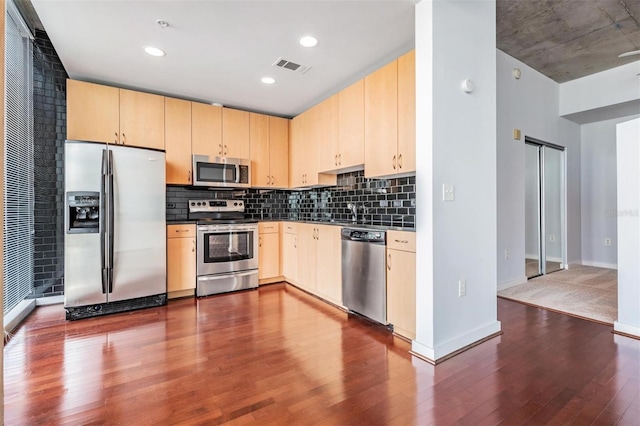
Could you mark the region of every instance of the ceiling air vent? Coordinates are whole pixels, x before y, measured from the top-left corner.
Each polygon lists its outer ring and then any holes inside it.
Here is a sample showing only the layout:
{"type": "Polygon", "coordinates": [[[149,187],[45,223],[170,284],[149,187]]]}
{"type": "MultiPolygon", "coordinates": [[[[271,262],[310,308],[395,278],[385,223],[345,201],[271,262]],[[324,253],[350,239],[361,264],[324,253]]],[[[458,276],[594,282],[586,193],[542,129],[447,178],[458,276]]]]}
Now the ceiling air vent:
{"type": "Polygon", "coordinates": [[[273,64],[275,66],[288,69],[303,74],[312,68],[310,66],[306,66],[295,63],[282,58],[278,58],[273,64]]]}

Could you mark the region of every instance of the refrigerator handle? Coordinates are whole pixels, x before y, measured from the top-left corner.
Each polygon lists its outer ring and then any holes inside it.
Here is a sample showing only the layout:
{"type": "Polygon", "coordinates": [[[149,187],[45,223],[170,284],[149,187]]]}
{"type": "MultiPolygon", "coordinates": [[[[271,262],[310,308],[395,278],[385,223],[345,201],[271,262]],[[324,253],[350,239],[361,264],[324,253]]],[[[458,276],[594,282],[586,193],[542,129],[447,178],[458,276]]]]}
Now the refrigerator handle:
{"type": "Polygon", "coordinates": [[[106,288],[106,284],[108,280],[108,272],[106,267],[105,250],[106,234],[107,230],[105,226],[105,221],[106,205],[105,201],[106,189],[106,177],[108,165],[107,160],[107,150],[102,151],[101,179],[100,198],[100,221],[99,225],[100,239],[101,275],[102,293],[105,294],[107,290],[106,288]]]}
{"type": "Polygon", "coordinates": [[[108,191],[109,195],[108,204],[108,221],[109,219],[108,232],[109,258],[108,292],[112,294],[113,288],[113,278],[114,256],[114,192],[113,169],[112,151],[108,150],[108,191]]]}

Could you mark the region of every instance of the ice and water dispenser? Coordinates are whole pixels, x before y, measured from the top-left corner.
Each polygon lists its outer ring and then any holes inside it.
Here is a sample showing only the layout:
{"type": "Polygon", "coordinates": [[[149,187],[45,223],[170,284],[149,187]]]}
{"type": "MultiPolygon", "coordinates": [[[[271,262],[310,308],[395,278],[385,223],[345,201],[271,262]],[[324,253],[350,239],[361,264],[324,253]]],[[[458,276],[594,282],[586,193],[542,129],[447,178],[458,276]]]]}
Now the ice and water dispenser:
{"type": "Polygon", "coordinates": [[[71,234],[86,233],[98,233],[100,228],[100,192],[67,192],[67,219],[67,233],[71,234]]]}

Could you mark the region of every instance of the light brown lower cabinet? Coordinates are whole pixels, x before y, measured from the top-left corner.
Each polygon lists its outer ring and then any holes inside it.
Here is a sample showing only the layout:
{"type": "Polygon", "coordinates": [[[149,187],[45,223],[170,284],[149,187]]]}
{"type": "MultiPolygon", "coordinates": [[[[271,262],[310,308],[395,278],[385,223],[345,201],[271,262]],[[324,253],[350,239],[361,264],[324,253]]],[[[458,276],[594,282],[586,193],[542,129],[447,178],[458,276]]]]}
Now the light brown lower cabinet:
{"type": "Polygon", "coordinates": [[[286,280],[294,284],[297,284],[298,278],[298,267],[297,228],[297,224],[290,222],[283,222],[281,235],[282,239],[281,251],[282,253],[281,260],[282,270],[282,274],[286,280]]]}
{"type": "Polygon", "coordinates": [[[395,333],[409,339],[415,339],[416,321],[416,271],[415,234],[411,232],[387,231],[387,238],[387,317],[388,323],[393,325],[395,333]]]}
{"type": "Polygon", "coordinates": [[[276,222],[261,222],[259,225],[259,266],[258,277],[261,284],[277,281],[281,277],[280,266],[280,239],[279,224],[276,222]]]}
{"type": "Polygon", "coordinates": [[[193,296],[196,285],[196,230],[194,224],[186,224],[182,225],[167,225],[167,290],[169,298],[193,296]]]}

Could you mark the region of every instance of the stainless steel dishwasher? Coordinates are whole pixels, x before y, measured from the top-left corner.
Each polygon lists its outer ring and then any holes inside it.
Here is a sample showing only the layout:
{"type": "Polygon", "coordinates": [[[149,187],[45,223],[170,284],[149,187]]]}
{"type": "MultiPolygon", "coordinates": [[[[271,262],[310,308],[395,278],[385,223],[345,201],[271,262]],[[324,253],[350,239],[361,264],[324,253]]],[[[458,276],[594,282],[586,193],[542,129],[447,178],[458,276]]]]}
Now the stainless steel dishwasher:
{"type": "Polygon", "coordinates": [[[386,325],[386,252],[386,231],[352,227],[342,228],[341,236],[342,254],[342,302],[349,310],[386,325]]]}

